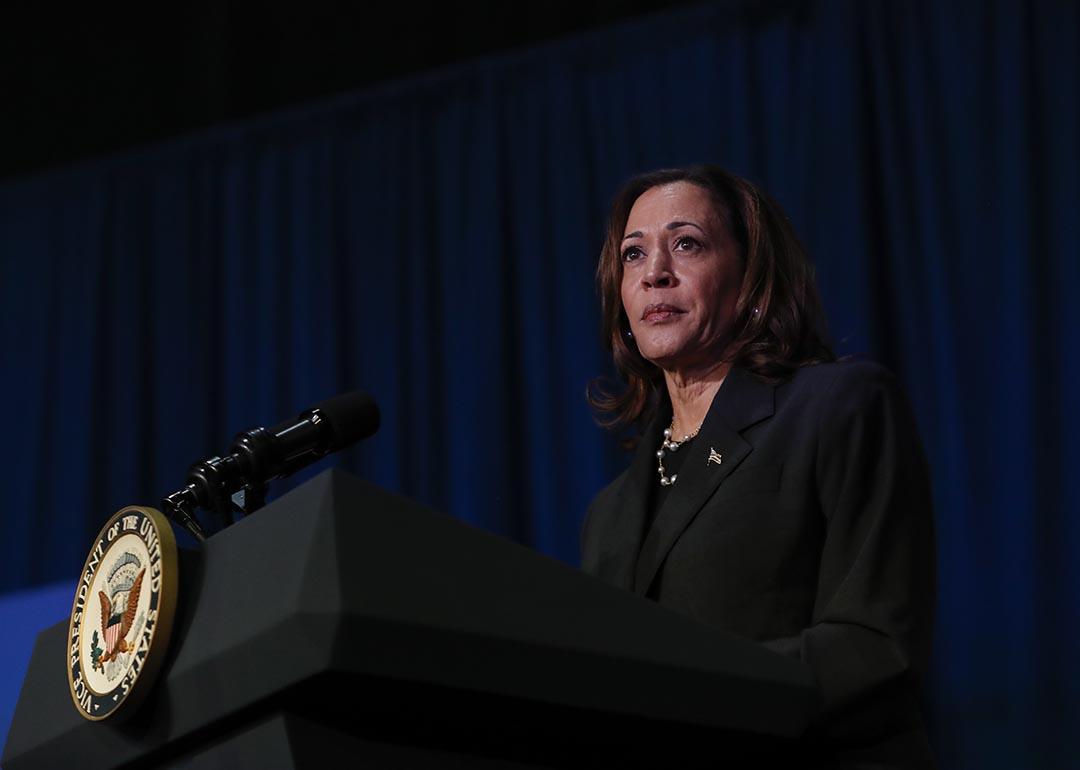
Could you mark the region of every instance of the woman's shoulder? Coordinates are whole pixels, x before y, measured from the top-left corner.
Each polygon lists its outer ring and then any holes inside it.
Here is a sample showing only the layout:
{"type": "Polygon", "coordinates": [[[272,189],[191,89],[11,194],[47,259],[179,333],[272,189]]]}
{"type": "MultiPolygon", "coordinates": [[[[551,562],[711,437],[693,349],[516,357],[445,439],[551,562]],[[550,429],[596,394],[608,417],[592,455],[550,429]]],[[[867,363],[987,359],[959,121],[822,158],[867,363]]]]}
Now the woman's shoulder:
{"type": "Polygon", "coordinates": [[[619,475],[596,494],[589,505],[588,509],[589,513],[595,509],[605,509],[610,508],[623,484],[629,474],[629,468],[622,471],[619,475]]]}
{"type": "Polygon", "coordinates": [[[628,468],[599,492],[588,506],[580,533],[580,545],[582,557],[582,568],[589,572],[595,572],[600,546],[597,533],[610,532],[615,525],[614,519],[618,516],[617,500],[619,491],[629,473],[628,468]]]}
{"type": "Polygon", "coordinates": [[[791,378],[776,390],[777,408],[802,413],[818,414],[821,419],[841,425],[861,420],[870,415],[910,414],[910,404],[896,375],[878,362],[865,358],[850,357],[836,361],[800,367],[791,378]]]}
{"type": "Polygon", "coordinates": [[[795,392],[806,391],[830,397],[848,398],[859,393],[867,393],[887,391],[892,392],[899,390],[898,378],[889,369],[877,362],[863,357],[850,356],[835,361],[804,366],[797,369],[792,377],[784,386],[795,392]]]}
{"type": "Polygon", "coordinates": [[[915,427],[916,421],[911,404],[898,378],[890,369],[871,359],[851,357],[833,362],[801,367],[789,381],[777,389],[777,410],[796,415],[814,415],[815,422],[829,435],[845,441],[844,434],[867,424],[915,427]]]}

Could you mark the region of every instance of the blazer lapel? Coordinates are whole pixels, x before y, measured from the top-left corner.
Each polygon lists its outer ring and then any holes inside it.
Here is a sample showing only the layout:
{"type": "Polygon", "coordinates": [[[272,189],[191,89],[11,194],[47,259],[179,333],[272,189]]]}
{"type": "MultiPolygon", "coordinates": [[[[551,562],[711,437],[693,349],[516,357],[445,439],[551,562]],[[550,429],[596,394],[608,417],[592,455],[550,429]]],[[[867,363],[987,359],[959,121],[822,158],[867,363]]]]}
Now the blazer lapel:
{"type": "MultiPolygon", "coordinates": [[[[737,366],[732,368],[716,395],[697,437],[686,449],[691,453],[684,461],[676,483],[646,536],[640,550],[633,581],[633,591],[643,595],[647,593],[662,563],[678,538],[698,513],[716,489],[750,453],[752,448],[739,433],[747,427],[771,416],[774,410],[774,387],[756,380],[750,373],[737,366]]],[[[649,456],[655,463],[655,452],[659,444],[659,431],[654,440],[649,456]]],[[[647,489],[640,493],[638,504],[644,509],[648,493],[647,489]]],[[[650,483],[656,483],[655,473],[647,477],[650,483]]]]}

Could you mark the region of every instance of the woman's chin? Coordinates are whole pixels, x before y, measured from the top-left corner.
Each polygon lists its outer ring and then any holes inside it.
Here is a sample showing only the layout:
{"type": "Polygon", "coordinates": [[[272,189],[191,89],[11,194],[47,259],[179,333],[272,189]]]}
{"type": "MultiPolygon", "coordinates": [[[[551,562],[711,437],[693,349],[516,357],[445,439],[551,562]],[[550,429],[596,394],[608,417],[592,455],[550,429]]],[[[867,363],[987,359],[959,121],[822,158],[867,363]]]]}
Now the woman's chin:
{"type": "Polygon", "coordinates": [[[645,359],[662,370],[669,372],[673,372],[694,370],[713,369],[725,359],[725,347],[719,344],[711,347],[703,346],[689,346],[684,344],[676,345],[639,344],[638,350],[645,359]]]}
{"type": "Polygon", "coordinates": [[[639,345],[639,351],[644,358],[655,366],[665,370],[679,368],[680,362],[686,357],[684,352],[681,347],[675,346],[667,346],[659,345],[645,346],[639,345]]]}

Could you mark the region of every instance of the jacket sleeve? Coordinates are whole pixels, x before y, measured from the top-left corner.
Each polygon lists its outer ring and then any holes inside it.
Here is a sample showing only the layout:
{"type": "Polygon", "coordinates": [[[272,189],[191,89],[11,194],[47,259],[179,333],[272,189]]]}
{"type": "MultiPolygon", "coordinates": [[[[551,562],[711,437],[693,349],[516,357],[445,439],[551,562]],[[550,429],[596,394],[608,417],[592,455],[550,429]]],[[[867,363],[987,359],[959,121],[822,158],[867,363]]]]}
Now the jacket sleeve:
{"type": "Polygon", "coordinates": [[[919,712],[914,706],[917,679],[925,672],[930,653],[934,603],[936,562],[929,472],[909,405],[891,374],[876,364],[846,364],[820,400],[815,478],[818,498],[826,529],[811,625],[798,636],[766,642],[766,646],[806,662],[817,677],[824,703],[814,730],[831,737],[862,735],[892,724],[919,712]]]}

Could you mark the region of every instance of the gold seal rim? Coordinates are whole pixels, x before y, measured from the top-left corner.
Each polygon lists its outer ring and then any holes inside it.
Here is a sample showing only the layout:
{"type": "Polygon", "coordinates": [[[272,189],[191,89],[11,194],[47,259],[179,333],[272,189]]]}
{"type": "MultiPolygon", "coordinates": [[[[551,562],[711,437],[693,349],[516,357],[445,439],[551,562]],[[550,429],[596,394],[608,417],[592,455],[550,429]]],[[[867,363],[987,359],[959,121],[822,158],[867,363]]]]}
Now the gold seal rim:
{"type": "MultiPolygon", "coordinates": [[[[133,713],[148,694],[159,673],[171,641],[178,596],[178,553],[175,534],[170,521],[163,513],[152,507],[132,505],[120,509],[107,520],[98,533],[80,571],[72,601],[65,647],[65,675],[73,705],[80,715],[89,721],[102,721],[133,713]],[[127,692],[108,713],[97,717],[84,711],[76,696],[72,673],[70,644],[80,586],[96,547],[106,536],[107,532],[121,516],[137,511],[152,521],[156,529],[161,551],[161,585],[158,596],[158,615],[149,649],[141,669],[127,692]]],[[[80,669],[85,665],[80,651],[79,656],[80,669]]]]}

